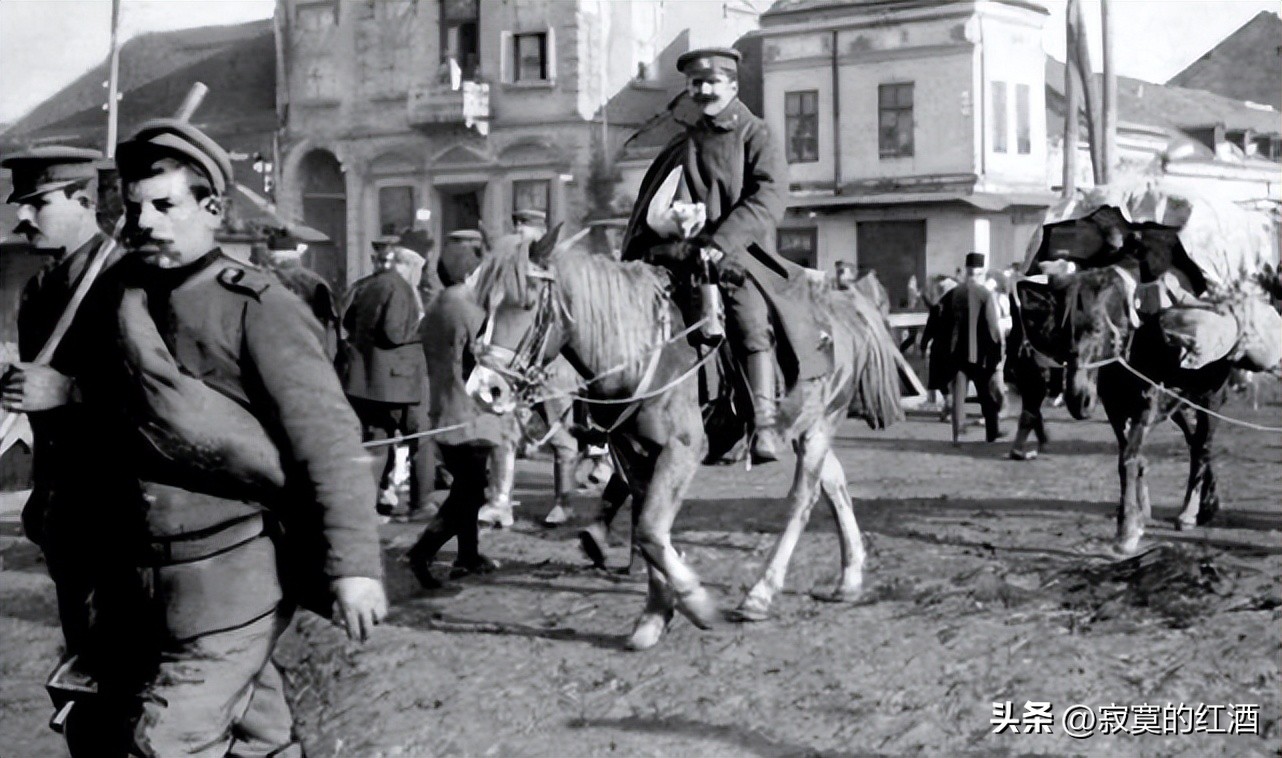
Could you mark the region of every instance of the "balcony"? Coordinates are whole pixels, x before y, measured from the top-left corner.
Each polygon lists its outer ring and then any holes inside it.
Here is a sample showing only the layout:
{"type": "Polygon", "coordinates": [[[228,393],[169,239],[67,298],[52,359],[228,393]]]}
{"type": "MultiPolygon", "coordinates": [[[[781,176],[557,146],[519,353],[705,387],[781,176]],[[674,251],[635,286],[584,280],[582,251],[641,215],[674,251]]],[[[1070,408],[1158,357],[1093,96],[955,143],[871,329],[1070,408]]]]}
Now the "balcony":
{"type": "Polygon", "coordinates": [[[408,119],[411,126],[418,129],[429,130],[461,126],[475,129],[482,135],[488,134],[490,112],[488,83],[462,82],[458,90],[452,88],[448,83],[436,83],[411,87],[407,97],[408,119]]]}

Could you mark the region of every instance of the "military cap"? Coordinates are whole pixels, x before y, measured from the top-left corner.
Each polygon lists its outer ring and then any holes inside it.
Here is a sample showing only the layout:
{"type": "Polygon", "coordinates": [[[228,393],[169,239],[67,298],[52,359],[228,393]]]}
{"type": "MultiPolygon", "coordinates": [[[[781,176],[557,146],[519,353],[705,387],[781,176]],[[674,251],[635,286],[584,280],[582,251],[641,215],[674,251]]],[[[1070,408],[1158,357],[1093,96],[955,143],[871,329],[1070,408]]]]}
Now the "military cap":
{"type": "Polygon", "coordinates": [[[152,165],[161,158],[173,158],[198,169],[208,178],[217,194],[223,195],[234,182],[232,164],[226,151],[207,135],[188,122],[170,118],[160,118],[144,122],[130,139],[117,145],[116,159],[122,179],[127,181],[147,176],[152,165]]]}
{"type": "Polygon", "coordinates": [[[464,229],[466,230],[458,230],[451,232],[447,235],[447,239],[452,242],[464,242],[481,244],[484,240],[482,233],[478,230],[464,229]]]}
{"type": "Polygon", "coordinates": [[[547,214],[543,211],[535,209],[519,209],[514,212],[512,217],[514,223],[521,224],[536,224],[546,226],[547,220],[547,214]]]}
{"type": "Polygon", "coordinates": [[[394,246],[400,244],[400,239],[399,235],[391,234],[384,234],[386,235],[381,235],[371,240],[371,245],[376,247],[385,246],[394,246]]]}
{"type": "Polygon", "coordinates": [[[704,73],[719,73],[736,74],[742,57],[739,51],[728,47],[711,47],[692,50],[681,55],[677,60],[676,69],[687,76],[704,73]]]}
{"type": "Polygon", "coordinates": [[[979,252],[969,252],[965,257],[965,267],[970,268],[984,268],[987,264],[987,258],[986,254],[979,252]]]}
{"type": "Polygon", "coordinates": [[[289,234],[272,235],[269,240],[268,247],[274,257],[281,258],[299,258],[306,250],[308,246],[289,234]]]}
{"type": "Polygon", "coordinates": [[[6,202],[20,204],[42,194],[64,188],[76,182],[95,177],[99,168],[103,167],[103,154],[95,150],[63,146],[43,146],[5,158],[0,165],[11,170],[13,189],[6,202]]]}

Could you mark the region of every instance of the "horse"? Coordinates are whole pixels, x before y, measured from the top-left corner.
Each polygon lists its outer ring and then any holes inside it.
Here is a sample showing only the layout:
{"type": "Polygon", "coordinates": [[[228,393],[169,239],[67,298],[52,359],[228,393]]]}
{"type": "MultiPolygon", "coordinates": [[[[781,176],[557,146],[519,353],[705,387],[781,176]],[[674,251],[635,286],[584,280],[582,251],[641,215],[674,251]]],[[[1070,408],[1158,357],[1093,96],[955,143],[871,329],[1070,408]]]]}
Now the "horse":
{"type": "Polygon", "coordinates": [[[1223,358],[1196,369],[1180,368],[1180,347],[1169,344],[1156,317],[1141,321],[1133,303],[1138,264],[1135,260],[1100,268],[1053,276],[1045,283],[1027,279],[1017,283],[1025,334],[1034,349],[1065,367],[1065,406],[1075,419],[1089,419],[1098,400],[1103,406],[1118,443],[1118,471],[1121,487],[1115,547],[1123,555],[1137,552],[1151,508],[1145,477],[1148,463],[1142,451],[1150,430],[1163,419],[1169,418],[1182,430],[1190,452],[1190,466],[1182,511],[1174,521],[1179,531],[1210,522],[1220,506],[1212,464],[1212,442],[1218,420],[1206,411],[1185,405],[1185,400],[1215,413],[1226,402],[1231,363],[1223,358]]]}
{"type": "MultiPolygon", "coordinates": [[[[678,611],[703,630],[721,618],[715,601],[671,542],[671,530],[688,487],[709,450],[694,374],[717,353],[697,348],[688,337],[691,330],[674,296],[669,272],[639,261],[621,262],[555,242],[560,228],[528,246],[510,237],[495,246],[477,272],[473,289],[487,316],[473,382],[482,401],[509,393],[538,387],[541,367],[563,354],[583,379],[592,422],[605,429],[632,495],[634,506],[634,544],[648,571],[647,599],[626,646],[641,651],[657,644],[678,611]]],[[[843,468],[831,448],[831,438],[854,398],[871,427],[881,428],[901,417],[892,341],[876,313],[857,294],[831,291],[824,282],[797,281],[794,296],[804,298],[826,325],[834,356],[834,371],[823,377],[798,383],[780,402],[779,432],[794,441],[797,458],[789,499],[789,518],[762,573],[730,617],[742,621],[766,620],[775,595],[782,589],[791,556],[816,502],[823,497],[837,520],[841,563],[831,588],[813,593],[822,599],[844,602],[858,598],[863,582],[864,550],[843,468]]]]}

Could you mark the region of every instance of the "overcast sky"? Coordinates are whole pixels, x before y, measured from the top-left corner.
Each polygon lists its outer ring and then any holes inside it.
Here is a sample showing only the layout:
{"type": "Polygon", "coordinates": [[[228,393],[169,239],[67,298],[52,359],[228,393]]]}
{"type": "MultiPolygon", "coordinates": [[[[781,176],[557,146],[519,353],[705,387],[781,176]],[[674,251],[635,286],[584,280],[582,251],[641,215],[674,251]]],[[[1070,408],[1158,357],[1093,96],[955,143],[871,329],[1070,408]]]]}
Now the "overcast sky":
{"type": "MultiPolygon", "coordinates": [[[[109,47],[110,0],[0,0],[0,123],[13,121],[105,58],[109,47]]],[[[1111,0],[1118,37],[1116,44],[1118,73],[1154,82],[1166,81],[1261,11],[1278,12],[1278,0],[1111,0]]],[[[230,24],[272,16],[275,0],[123,0],[122,40],[143,32],[217,24],[230,24]]],[[[1044,45],[1050,54],[1063,60],[1065,0],[1042,0],[1050,11],[1044,45]]],[[[1099,0],[1084,0],[1096,68],[1100,68],[1099,0]]],[[[756,7],[769,7],[769,0],[753,0],[756,7]]],[[[725,0],[682,0],[701,2],[721,2],[725,0]]]]}

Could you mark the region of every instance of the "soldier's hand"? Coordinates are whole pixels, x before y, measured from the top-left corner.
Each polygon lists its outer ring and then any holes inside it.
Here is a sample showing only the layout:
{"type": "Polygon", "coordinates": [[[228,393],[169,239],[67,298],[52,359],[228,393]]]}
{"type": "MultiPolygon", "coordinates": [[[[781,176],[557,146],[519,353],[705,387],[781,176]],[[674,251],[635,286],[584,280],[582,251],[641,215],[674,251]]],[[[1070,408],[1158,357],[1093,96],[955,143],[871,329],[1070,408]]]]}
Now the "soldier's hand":
{"type": "Polygon", "coordinates": [[[341,577],[331,581],[331,589],[334,599],[332,613],[334,623],[345,628],[349,639],[364,641],[368,639],[373,629],[387,614],[388,604],[382,582],[368,577],[341,577]]]}
{"type": "Polygon", "coordinates": [[[717,268],[721,282],[733,286],[741,286],[745,283],[747,276],[746,269],[732,256],[728,255],[724,255],[720,258],[717,268]]]}
{"type": "Polygon", "coordinates": [[[47,366],[30,363],[15,363],[5,374],[0,383],[0,403],[7,411],[29,413],[47,410],[65,405],[70,401],[73,385],[72,379],[47,366]]]}

